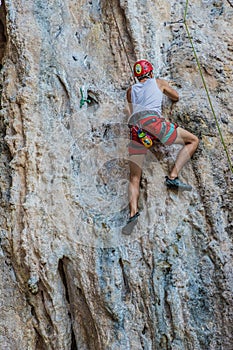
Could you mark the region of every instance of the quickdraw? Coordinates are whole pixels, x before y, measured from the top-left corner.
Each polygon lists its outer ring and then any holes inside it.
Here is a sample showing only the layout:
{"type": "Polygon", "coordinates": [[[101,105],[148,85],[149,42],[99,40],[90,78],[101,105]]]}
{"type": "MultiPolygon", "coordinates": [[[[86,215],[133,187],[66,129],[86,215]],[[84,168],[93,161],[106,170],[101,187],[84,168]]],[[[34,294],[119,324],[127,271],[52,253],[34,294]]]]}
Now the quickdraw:
{"type": "Polygon", "coordinates": [[[86,102],[87,104],[91,103],[91,100],[87,98],[88,99],[85,99],[83,94],[83,90],[81,87],[80,90],[81,98],[80,103],[80,107],[81,109],[86,102]]]}

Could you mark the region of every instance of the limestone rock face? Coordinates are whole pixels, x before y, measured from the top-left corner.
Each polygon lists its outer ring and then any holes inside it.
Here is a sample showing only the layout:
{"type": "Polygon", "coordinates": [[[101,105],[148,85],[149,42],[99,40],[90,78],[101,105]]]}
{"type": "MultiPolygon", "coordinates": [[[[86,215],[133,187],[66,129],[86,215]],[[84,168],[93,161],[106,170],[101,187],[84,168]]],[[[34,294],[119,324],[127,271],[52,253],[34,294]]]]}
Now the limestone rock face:
{"type": "MultiPolygon", "coordinates": [[[[7,0],[1,1],[0,14],[1,102],[1,157],[0,306],[0,350],[7,350],[169,350],[232,350],[233,340],[232,201],[232,173],[206,93],[183,21],[187,1],[163,0],[76,1],[68,0],[7,0]],[[128,133],[125,97],[127,87],[133,83],[131,68],[135,60],[143,57],[150,60],[155,67],[156,75],[171,82],[180,95],[180,101],[174,105],[164,98],[164,115],[201,138],[199,147],[193,158],[182,170],[181,178],[194,186],[191,193],[175,193],[167,190],[164,184],[164,177],[172,165],[181,146],[156,146],[153,153],[148,153],[143,169],[140,200],[140,218],[131,236],[122,235],[121,230],[128,216],[128,133]]],[[[212,0],[195,0],[189,3],[186,20],[228,153],[232,156],[233,64],[233,8],[230,1],[212,0]]]]}

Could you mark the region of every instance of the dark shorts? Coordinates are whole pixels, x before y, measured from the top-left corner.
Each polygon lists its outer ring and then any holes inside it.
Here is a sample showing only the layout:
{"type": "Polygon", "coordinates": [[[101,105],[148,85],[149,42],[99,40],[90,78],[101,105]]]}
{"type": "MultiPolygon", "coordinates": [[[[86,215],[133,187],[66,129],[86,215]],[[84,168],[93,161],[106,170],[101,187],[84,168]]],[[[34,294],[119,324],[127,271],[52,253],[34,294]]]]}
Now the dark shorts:
{"type": "Polygon", "coordinates": [[[177,135],[177,130],[178,125],[167,121],[163,118],[159,117],[155,115],[151,115],[146,117],[139,120],[136,125],[129,125],[130,129],[130,142],[128,147],[129,151],[129,155],[146,154],[148,149],[141,142],[139,138],[137,133],[138,127],[147,132],[153,137],[153,142],[160,142],[165,145],[170,145],[174,143],[176,139],[177,135]]]}

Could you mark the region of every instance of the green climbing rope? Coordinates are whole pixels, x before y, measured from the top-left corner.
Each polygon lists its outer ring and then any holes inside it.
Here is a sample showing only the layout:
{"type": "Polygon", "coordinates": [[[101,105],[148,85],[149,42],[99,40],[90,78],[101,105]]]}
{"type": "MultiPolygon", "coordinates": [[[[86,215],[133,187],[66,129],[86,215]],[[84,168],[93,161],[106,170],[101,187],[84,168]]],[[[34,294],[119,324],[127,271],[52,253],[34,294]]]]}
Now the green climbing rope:
{"type": "Polygon", "coordinates": [[[186,0],[186,3],[184,15],[184,24],[192,49],[198,68],[202,81],[204,88],[206,92],[208,101],[213,115],[215,120],[218,131],[224,150],[226,154],[230,169],[233,174],[233,168],[228,150],[226,144],[224,140],[220,126],[215,112],[210,96],[205,79],[203,75],[199,59],[197,55],[189,29],[186,18],[187,18],[187,14],[188,10],[189,0],[186,0]]]}

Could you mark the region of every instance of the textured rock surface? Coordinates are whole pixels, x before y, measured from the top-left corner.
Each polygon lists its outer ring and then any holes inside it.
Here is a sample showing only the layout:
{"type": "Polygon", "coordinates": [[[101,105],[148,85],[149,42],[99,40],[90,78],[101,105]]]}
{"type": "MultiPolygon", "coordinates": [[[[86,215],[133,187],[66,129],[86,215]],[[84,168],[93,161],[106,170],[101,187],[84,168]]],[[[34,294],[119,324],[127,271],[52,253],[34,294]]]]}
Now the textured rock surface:
{"type": "MultiPolygon", "coordinates": [[[[108,1],[39,1],[6,0],[1,4],[0,27],[1,87],[1,189],[0,350],[39,350],[129,349],[182,350],[232,350],[233,319],[232,222],[232,177],[183,23],[178,22],[184,15],[185,1],[113,1],[111,6],[108,1]],[[128,183],[127,140],[127,118],[125,114],[125,90],[132,81],[130,70],[113,15],[112,7],[131,62],[140,57],[149,58],[157,68],[157,75],[173,82],[181,97],[172,110],[172,119],[200,137],[200,147],[192,160],[184,169],[181,176],[194,186],[194,190],[187,194],[168,192],[162,182],[172,164],[180,146],[158,147],[156,155],[149,154],[143,172],[140,203],[141,213],[138,225],[130,237],[121,235],[121,228],[128,215],[127,187],[128,183]],[[80,108],[81,90],[92,102],[80,108]]],[[[226,144],[231,154],[233,146],[232,97],[233,9],[228,1],[195,1],[190,2],[187,19],[194,42],[226,144]]],[[[172,105],[164,99],[164,114],[169,118],[172,105]]]]}

